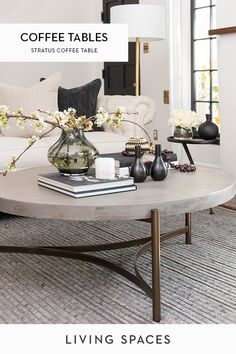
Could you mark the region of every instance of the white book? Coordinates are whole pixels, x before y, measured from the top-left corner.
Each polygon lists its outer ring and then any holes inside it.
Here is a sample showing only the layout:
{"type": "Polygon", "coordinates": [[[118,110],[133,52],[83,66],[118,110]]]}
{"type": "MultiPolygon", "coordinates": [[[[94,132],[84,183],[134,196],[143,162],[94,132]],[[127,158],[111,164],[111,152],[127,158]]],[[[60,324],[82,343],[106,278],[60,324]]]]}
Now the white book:
{"type": "Polygon", "coordinates": [[[57,173],[47,173],[49,174],[38,175],[38,182],[45,183],[61,189],[69,191],[75,193],[87,191],[93,191],[103,189],[107,189],[134,185],[134,181],[132,177],[116,177],[110,181],[109,179],[103,180],[96,179],[93,175],[77,176],[64,176],[57,173]]]}
{"type": "Polygon", "coordinates": [[[97,190],[89,191],[77,192],[73,192],[42,182],[39,181],[38,183],[39,185],[50,189],[56,191],[70,196],[76,198],[81,198],[93,196],[97,196],[101,195],[117,193],[124,192],[134,191],[137,189],[136,185],[125,186],[121,187],[109,188],[97,190]]]}

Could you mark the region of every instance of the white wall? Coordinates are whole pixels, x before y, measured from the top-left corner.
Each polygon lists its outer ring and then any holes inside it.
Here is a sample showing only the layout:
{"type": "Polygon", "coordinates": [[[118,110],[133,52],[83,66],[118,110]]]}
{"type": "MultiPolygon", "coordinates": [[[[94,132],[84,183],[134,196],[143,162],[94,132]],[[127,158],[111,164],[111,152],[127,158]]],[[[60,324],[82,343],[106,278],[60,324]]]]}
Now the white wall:
{"type": "Polygon", "coordinates": [[[170,135],[168,124],[169,112],[169,105],[163,103],[163,90],[169,90],[169,44],[168,35],[169,37],[168,29],[169,25],[168,16],[168,0],[140,0],[140,4],[147,4],[160,5],[166,7],[166,40],[155,42],[149,42],[150,53],[144,54],[143,51],[143,46],[141,42],[141,94],[151,97],[155,101],[157,108],[157,113],[154,121],[148,126],[148,130],[151,136],[153,135],[153,129],[158,129],[159,133],[159,141],[163,146],[163,148],[171,147],[166,138],[170,135]]]}
{"type": "Polygon", "coordinates": [[[217,0],[217,28],[227,27],[236,26],[236,1],[234,0],[229,0],[225,1],[221,0],[217,0]]]}
{"type": "MultiPolygon", "coordinates": [[[[0,22],[3,23],[42,23],[93,23],[100,22],[100,17],[102,4],[102,0],[71,0],[67,1],[55,0],[0,0],[0,22]]],[[[16,85],[28,86],[38,81],[40,77],[49,75],[57,71],[62,72],[62,85],[69,88],[79,86],[97,77],[101,77],[101,64],[93,63],[0,63],[0,81],[3,82],[16,85]]]]}
{"type": "MultiPolygon", "coordinates": [[[[236,34],[228,34],[226,35],[222,35],[218,37],[218,50],[219,72],[220,105],[221,125],[221,164],[224,169],[236,177],[236,157],[235,153],[236,149],[236,140],[235,136],[236,132],[236,118],[235,107],[236,95],[234,87],[234,83],[236,82],[235,59],[236,55],[236,34]]],[[[221,27],[236,26],[236,5],[235,0],[227,0],[227,6],[225,6],[225,1],[221,0],[217,0],[217,27],[221,27]]]]}

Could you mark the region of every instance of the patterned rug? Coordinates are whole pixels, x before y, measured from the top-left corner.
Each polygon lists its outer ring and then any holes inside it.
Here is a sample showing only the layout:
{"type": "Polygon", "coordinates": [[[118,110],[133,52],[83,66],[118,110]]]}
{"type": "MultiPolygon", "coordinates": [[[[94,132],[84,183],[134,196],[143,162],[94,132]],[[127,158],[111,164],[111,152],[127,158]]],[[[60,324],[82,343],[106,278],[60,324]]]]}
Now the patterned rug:
{"type": "MultiPolygon", "coordinates": [[[[151,301],[134,285],[115,273],[97,266],[76,260],[62,259],[51,257],[27,255],[0,254],[0,323],[52,323],[153,323],[151,319],[151,301]]],[[[193,245],[185,245],[183,236],[163,242],[161,246],[161,279],[162,323],[236,323],[236,213],[217,207],[214,215],[209,215],[208,210],[193,214],[193,245]]],[[[98,222],[75,222],[17,217],[1,214],[0,219],[0,244],[5,245],[69,245],[119,241],[149,235],[150,225],[141,221],[98,222]]],[[[132,270],[134,252],[139,248],[102,253],[109,260],[112,256],[118,264],[132,270]]],[[[162,232],[181,226],[184,219],[184,215],[175,217],[162,218],[162,232]]],[[[151,281],[150,272],[150,252],[147,252],[139,262],[139,268],[147,280],[151,281]]]]}

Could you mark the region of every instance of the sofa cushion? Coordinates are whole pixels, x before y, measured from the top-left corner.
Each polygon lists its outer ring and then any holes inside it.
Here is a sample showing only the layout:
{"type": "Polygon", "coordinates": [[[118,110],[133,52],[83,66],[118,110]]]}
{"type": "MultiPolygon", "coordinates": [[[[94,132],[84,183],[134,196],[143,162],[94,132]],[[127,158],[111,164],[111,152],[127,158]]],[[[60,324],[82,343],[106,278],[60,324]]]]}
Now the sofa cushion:
{"type": "MultiPolygon", "coordinates": [[[[47,110],[53,113],[58,110],[58,97],[58,89],[61,78],[61,73],[55,73],[42,82],[38,82],[31,87],[25,88],[3,84],[0,83],[0,105],[4,105],[9,106],[10,112],[14,112],[22,107],[24,115],[29,115],[39,109],[43,110],[47,110]]],[[[34,127],[29,123],[25,125],[24,129],[22,129],[16,125],[16,119],[12,118],[9,121],[9,128],[2,128],[1,132],[4,136],[13,137],[21,137],[26,138],[31,136],[35,134],[36,135],[34,127]]],[[[49,136],[58,135],[58,131],[54,130],[54,131],[48,134],[49,136]]],[[[46,128],[50,130],[50,127],[46,128]]]]}
{"type": "Polygon", "coordinates": [[[155,104],[153,100],[148,97],[144,96],[114,95],[110,96],[106,95],[104,96],[98,96],[98,105],[103,107],[110,112],[114,111],[117,106],[123,106],[129,114],[125,118],[125,120],[129,120],[131,122],[122,122],[121,127],[117,128],[110,124],[104,124],[104,130],[107,132],[113,132],[117,134],[125,135],[127,137],[143,137],[147,139],[147,135],[138,125],[146,129],[145,126],[153,120],[155,116],[156,110],[155,104]]]}
{"type": "MultiPolygon", "coordinates": [[[[17,169],[25,168],[29,168],[41,166],[49,164],[47,157],[48,148],[54,144],[57,140],[59,136],[44,137],[41,141],[37,141],[20,159],[17,163],[17,169]]],[[[27,138],[12,137],[8,137],[0,135],[0,170],[5,170],[6,166],[10,162],[12,155],[17,156],[26,148],[27,144],[27,138]]]]}
{"type": "Polygon", "coordinates": [[[127,137],[123,135],[113,133],[113,132],[90,132],[84,134],[86,135],[86,136],[91,143],[95,146],[96,146],[100,154],[119,152],[120,152],[124,150],[126,141],[127,141],[127,137]]]}
{"type": "MultiPolygon", "coordinates": [[[[74,88],[68,89],[64,88],[60,86],[58,90],[58,106],[60,111],[64,111],[71,107],[76,110],[78,116],[85,115],[88,117],[92,116],[96,114],[97,106],[97,98],[99,91],[101,87],[101,79],[96,79],[82,86],[74,88]]],[[[93,131],[104,131],[103,127],[97,127],[94,123],[93,131]]],[[[40,81],[46,80],[45,78],[41,78],[40,81]]]]}

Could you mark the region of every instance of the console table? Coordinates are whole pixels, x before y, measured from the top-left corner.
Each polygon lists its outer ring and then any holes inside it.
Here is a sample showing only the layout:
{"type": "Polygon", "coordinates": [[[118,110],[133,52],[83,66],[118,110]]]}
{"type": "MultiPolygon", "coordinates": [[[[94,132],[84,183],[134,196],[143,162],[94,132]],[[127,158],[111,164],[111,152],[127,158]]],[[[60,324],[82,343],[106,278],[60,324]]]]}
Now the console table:
{"type": "Polygon", "coordinates": [[[190,164],[194,164],[194,162],[188,147],[188,144],[201,145],[220,145],[220,138],[217,138],[213,140],[206,140],[198,138],[194,138],[186,139],[176,138],[172,136],[171,136],[167,138],[168,141],[174,143],[181,143],[189,160],[190,164]]]}

